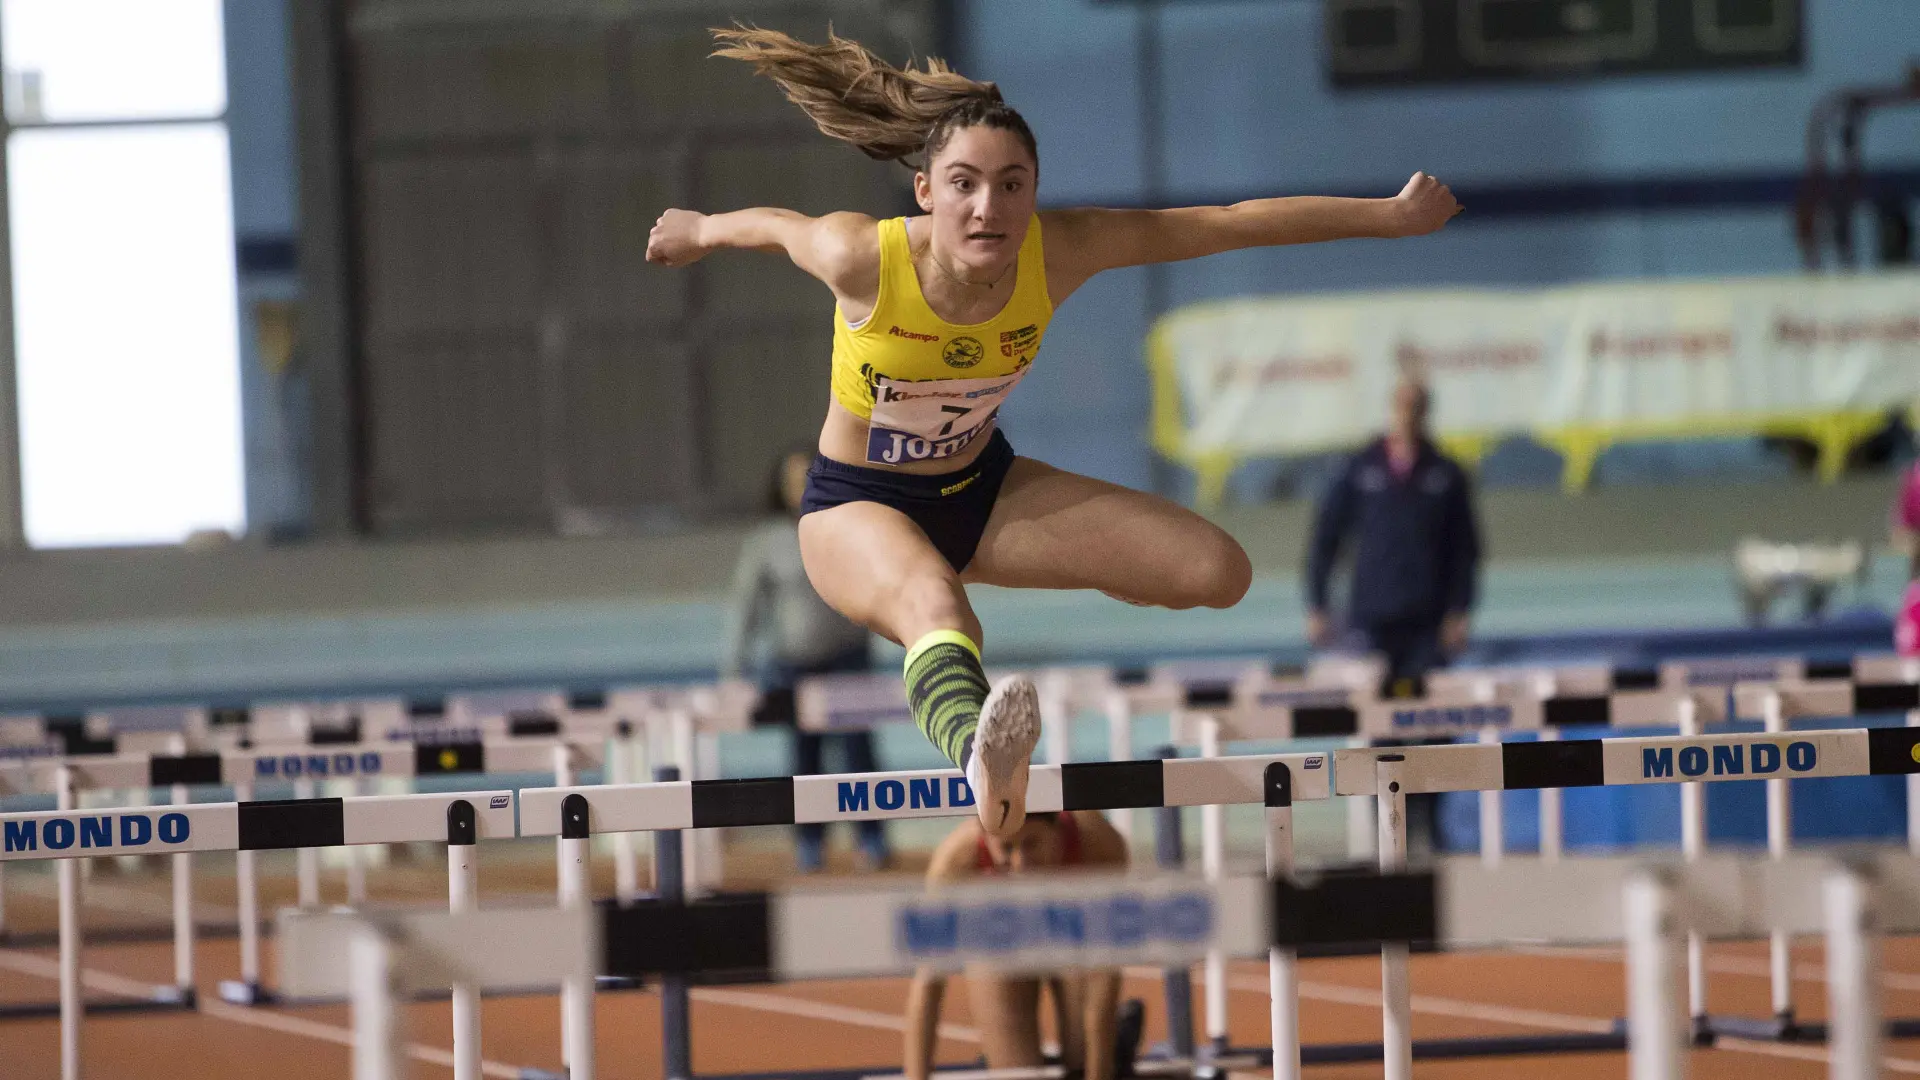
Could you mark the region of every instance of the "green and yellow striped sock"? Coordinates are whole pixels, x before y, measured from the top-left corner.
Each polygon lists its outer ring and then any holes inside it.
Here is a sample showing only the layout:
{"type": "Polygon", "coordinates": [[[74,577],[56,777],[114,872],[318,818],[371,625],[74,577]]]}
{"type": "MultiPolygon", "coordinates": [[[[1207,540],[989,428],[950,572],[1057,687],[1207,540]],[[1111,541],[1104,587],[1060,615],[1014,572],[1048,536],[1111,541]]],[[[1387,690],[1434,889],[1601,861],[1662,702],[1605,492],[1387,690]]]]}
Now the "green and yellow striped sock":
{"type": "Polygon", "coordinates": [[[905,683],[911,710],[918,726],[931,742],[956,765],[965,770],[971,755],[974,737],[989,689],[976,644],[965,634],[956,630],[936,630],[925,635],[910,647],[905,662],[905,683]]]}

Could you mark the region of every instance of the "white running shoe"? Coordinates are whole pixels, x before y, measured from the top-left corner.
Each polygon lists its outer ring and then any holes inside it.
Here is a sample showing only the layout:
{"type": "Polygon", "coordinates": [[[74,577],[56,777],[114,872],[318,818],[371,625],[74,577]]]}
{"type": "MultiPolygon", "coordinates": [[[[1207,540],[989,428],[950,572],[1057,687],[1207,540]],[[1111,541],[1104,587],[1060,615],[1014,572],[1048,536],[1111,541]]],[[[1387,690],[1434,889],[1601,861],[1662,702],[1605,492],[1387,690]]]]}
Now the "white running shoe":
{"type": "Polygon", "coordinates": [[[988,833],[1002,840],[1010,837],[1024,825],[1030,761],[1042,731],[1037,691],[1032,679],[1024,675],[1013,675],[993,687],[982,708],[967,776],[975,797],[977,815],[988,833]]]}

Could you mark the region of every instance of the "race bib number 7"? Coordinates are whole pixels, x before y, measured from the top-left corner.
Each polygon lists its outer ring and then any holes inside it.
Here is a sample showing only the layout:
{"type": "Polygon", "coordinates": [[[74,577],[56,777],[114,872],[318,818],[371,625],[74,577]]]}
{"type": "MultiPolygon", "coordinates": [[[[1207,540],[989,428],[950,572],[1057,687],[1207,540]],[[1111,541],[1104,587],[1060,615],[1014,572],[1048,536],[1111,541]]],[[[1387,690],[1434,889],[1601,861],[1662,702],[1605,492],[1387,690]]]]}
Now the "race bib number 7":
{"type": "Polygon", "coordinates": [[[919,382],[879,379],[875,388],[875,400],[869,424],[867,462],[888,465],[946,458],[962,452],[977,438],[988,433],[1000,405],[1025,374],[1025,369],[1010,375],[992,378],[925,381],[919,382]]]}

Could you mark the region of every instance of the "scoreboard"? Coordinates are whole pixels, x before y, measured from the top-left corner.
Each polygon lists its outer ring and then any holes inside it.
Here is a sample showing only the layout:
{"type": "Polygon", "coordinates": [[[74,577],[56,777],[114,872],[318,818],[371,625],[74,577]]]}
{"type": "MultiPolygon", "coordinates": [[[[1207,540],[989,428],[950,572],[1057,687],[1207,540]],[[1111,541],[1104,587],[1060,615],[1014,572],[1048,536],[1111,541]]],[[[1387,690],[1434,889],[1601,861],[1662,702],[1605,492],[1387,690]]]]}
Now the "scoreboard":
{"type": "Polygon", "coordinates": [[[1574,77],[1641,72],[1675,72],[1800,65],[1804,33],[1801,0],[1323,0],[1327,64],[1336,87],[1574,77]]]}

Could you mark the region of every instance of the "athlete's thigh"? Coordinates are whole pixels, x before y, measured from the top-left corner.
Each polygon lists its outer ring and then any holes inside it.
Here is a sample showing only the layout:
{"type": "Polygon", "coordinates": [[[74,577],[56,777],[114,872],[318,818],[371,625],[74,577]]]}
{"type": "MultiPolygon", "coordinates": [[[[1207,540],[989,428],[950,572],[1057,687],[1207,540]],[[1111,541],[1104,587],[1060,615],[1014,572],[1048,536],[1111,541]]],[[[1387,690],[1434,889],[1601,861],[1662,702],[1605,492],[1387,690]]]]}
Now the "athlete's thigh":
{"type": "Polygon", "coordinates": [[[1043,1065],[1039,1019],[1040,983],[1036,978],[1004,976],[970,966],[966,973],[970,996],[971,1016],[981,1035],[982,1045],[990,1068],[1010,1068],[1043,1065]]]}
{"type": "Polygon", "coordinates": [[[1098,589],[1130,601],[1167,607],[1230,606],[1244,593],[1252,573],[1243,549],[1229,534],[1197,514],[1163,498],[1062,470],[1022,456],[1011,466],[965,580],[1013,587],[1098,589]]]}
{"type": "Polygon", "coordinates": [[[957,576],[920,527],[899,510],[872,502],[852,502],[802,515],[797,526],[803,562],[812,586],[829,605],[848,618],[897,642],[918,636],[926,619],[938,620],[941,608],[958,605],[977,642],[978,631],[957,576]]]}

